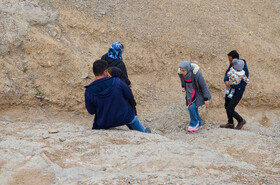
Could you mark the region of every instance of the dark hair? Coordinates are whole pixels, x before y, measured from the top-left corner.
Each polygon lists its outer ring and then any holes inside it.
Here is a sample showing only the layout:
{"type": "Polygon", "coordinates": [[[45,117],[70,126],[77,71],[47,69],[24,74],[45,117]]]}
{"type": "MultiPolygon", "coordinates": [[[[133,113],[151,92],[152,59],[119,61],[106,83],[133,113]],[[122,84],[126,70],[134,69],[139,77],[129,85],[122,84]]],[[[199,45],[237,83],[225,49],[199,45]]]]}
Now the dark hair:
{"type": "Polygon", "coordinates": [[[103,73],[107,68],[108,67],[108,63],[104,60],[96,60],[93,64],[93,72],[95,76],[99,76],[103,74],[103,73]]]}
{"type": "Polygon", "coordinates": [[[122,49],[124,49],[124,46],[121,42],[122,49]]]}
{"type": "Polygon", "coordinates": [[[237,51],[236,50],[232,50],[232,51],[228,53],[228,56],[232,57],[234,60],[234,58],[239,59],[239,55],[237,51]]]}

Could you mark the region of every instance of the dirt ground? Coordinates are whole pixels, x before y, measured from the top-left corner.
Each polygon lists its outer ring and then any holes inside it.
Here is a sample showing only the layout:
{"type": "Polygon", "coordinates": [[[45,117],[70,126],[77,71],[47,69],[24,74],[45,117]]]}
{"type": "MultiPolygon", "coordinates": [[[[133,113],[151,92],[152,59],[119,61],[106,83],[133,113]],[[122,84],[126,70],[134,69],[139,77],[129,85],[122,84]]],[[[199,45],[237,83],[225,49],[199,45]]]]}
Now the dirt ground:
{"type": "Polygon", "coordinates": [[[55,0],[1,0],[0,5],[0,159],[0,184],[236,184],[278,184],[280,180],[280,144],[279,140],[280,128],[280,72],[280,2],[276,0],[246,2],[241,0],[229,1],[218,0],[214,2],[209,0],[172,1],[164,0],[158,1],[94,0],[90,1],[74,0],[65,1],[55,0]],[[121,41],[125,47],[123,56],[132,84],[140,120],[146,126],[151,127],[153,134],[145,134],[129,131],[124,127],[107,131],[91,131],[93,117],[87,114],[84,104],[84,86],[95,80],[92,71],[92,62],[102,56],[114,41],[121,41]],[[235,48],[242,57],[246,59],[250,74],[250,80],[243,98],[237,109],[248,122],[242,131],[218,129],[219,125],[227,121],[223,106],[225,89],[223,81],[224,73],[228,66],[227,53],[235,48]],[[185,59],[199,65],[212,94],[212,99],[209,107],[201,107],[200,111],[204,122],[204,127],[199,133],[191,134],[186,132],[189,118],[177,73],[178,66],[185,59]],[[57,129],[59,133],[47,133],[53,129],[57,129]]]}

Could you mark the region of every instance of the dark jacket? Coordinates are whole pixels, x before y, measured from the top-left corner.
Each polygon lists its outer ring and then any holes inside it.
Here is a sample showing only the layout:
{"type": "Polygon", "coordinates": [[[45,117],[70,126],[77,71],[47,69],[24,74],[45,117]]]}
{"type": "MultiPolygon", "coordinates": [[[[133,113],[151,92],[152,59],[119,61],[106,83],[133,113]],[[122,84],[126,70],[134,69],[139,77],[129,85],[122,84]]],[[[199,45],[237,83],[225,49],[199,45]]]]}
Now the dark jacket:
{"type": "MultiPolygon", "coordinates": [[[[234,95],[238,96],[242,96],[244,92],[247,85],[247,83],[243,81],[243,78],[240,83],[236,85],[231,85],[231,87],[235,89],[235,91],[234,95]]],[[[245,65],[244,66],[243,70],[245,71],[245,75],[249,78],[249,72],[248,70],[246,61],[243,59],[241,60],[243,60],[245,65]]],[[[229,79],[227,75],[227,74],[229,71],[231,67],[234,67],[230,64],[228,69],[227,70],[225,74],[224,81],[224,82],[229,81],[229,79]]]]}
{"type": "Polygon", "coordinates": [[[118,77],[124,82],[128,85],[132,84],[131,83],[127,77],[122,71],[120,68],[116,67],[111,67],[112,71],[112,75],[111,73],[112,76],[117,76],[118,77]]]}
{"type": "Polygon", "coordinates": [[[85,97],[85,103],[87,111],[91,114],[95,114],[94,122],[92,129],[106,129],[119,126],[128,124],[134,119],[135,115],[133,109],[127,101],[133,97],[131,90],[123,81],[116,77],[106,77],[93,82],[88,86],[86,86],[85,97]]]}
{"type": "Polygon", "coordinates": [[[108,67],[117,67],[122,71],[124,76],[127,80],[128,81],[124,81],[128,84],[126,85],[130,85],[131,83],[129,79],[128,80],[128,76],[125,64],[124,63],[122,60],[114,59],[110,58],[107,53],[105,54],[100,58],[103,60],[107,61],[108,65],[108,67]]]}
{"type": "MultiPolygon", "coordinates": [[[[204,105],[204,101],[210,100],[211,98],[211,94],[202,74],[200,71],[196,71],[198,72],[193,72],[192,77],[192,82],[194,86],[196,94],[195,92],[196,105],[198,106],[200,106],[204,105]]],[[[185,88],[186,90],[186,85],[187,85],[182,74],[179,74],[181,81],[182,88],[185,88]]]]}

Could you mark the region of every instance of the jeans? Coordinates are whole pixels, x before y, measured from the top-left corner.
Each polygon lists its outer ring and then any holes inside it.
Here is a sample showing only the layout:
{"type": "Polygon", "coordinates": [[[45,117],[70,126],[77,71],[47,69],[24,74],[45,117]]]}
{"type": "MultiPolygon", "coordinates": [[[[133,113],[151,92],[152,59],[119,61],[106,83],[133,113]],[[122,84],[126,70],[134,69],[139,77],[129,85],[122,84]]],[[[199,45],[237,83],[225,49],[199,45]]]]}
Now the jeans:
{"type": "Polygon", "coordinates": [[[136,130],[142,132],[147,133],[146,130],[137,117],[136,115],[133,120],[129,123],[126,125],[132,130],[136,130]]]}
{"type": "Polygon", "coordinates": [[[238,96],[234,95],[231,99],[226,96],[225,97],[225,107],[228,119],[228,124],[234,124],[234,122],[233,118],[235,118],[238,122],[239,123],[243,121],[243,118],[235,111],[235,107],[237,106],[239,102],[242,98],[242,94],[241,96],[238,96]]]}
{"type": "Polygon", "coordinates": [[[194,127],[197,126],[198,123],[200,127],[201,125],[202,127],[202,121],[198,111],[198,107],[196,105],[196,101],[194,101],[188,108],[190,116],[190,126],[194,127]]]}

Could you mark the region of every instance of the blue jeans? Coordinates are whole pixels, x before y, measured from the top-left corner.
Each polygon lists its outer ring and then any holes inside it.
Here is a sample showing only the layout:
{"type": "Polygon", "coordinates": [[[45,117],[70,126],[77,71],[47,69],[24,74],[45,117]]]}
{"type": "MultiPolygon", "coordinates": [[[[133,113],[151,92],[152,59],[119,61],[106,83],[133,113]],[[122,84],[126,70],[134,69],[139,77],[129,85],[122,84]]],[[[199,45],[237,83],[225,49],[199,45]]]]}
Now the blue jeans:
{"type": "Polygon", "coordinates": [[[199,122],[199,126],[202,126],[202,121],[198,111],[198,107],[196,105],[196,101],[194,101],[188,108],[190,116],[190,126],[195,127],[199,122]]]}
{"type": "Polygon", "coordinates": [[[135,130],[142,132],[147,133],[146,130],[137,117],[136,115],[133,120],[129,123],[127,125],[130,129],[135,130]]]}

